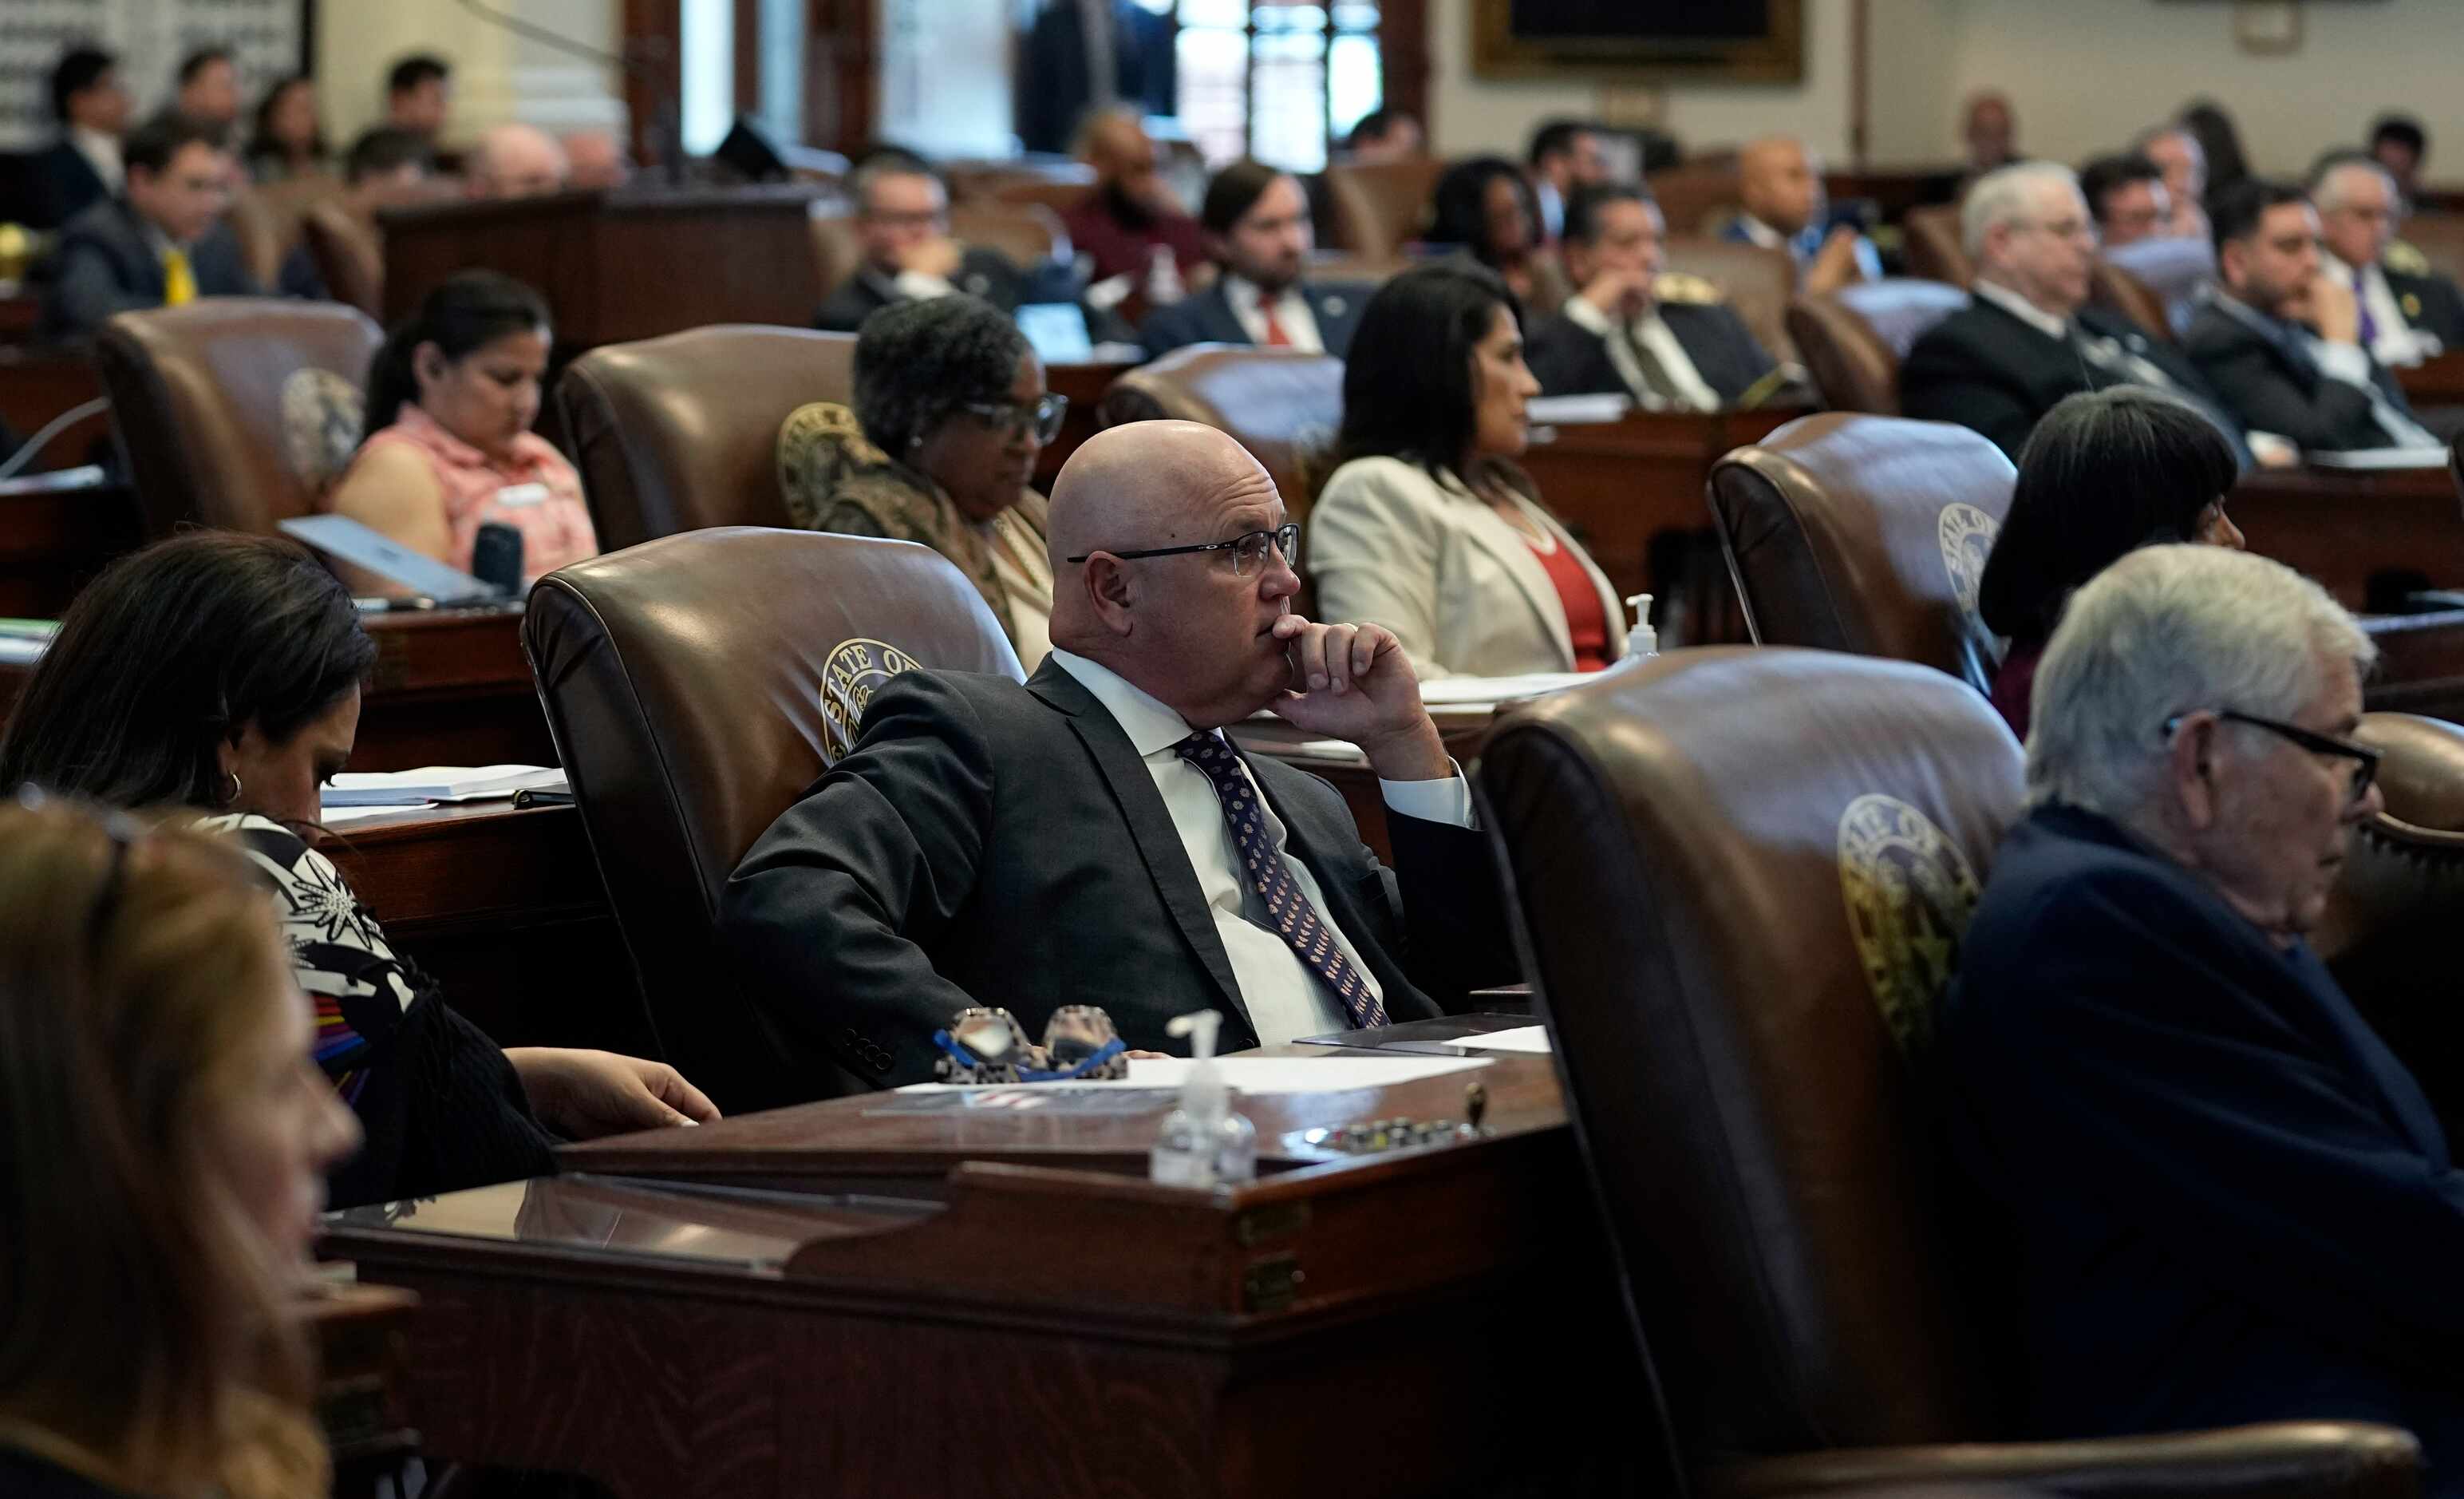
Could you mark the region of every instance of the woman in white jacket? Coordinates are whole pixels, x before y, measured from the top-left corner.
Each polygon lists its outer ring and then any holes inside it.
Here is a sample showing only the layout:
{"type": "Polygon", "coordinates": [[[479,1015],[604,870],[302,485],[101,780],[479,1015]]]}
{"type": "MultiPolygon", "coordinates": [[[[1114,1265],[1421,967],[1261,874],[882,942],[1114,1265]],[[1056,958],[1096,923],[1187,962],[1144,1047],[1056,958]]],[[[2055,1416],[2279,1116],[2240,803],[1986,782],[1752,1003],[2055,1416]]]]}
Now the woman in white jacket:
{"type": "Polygon", "coordinates": [[[1601,670],[1623,654],[1626,633],[1614,588],[1568,532],[1541,504],[1529,477],[1512,462],[1527,445],[1526,404],[1540,388],[1525,364],[1516,304],[1502,280],[1485,269],[1443,263],[1414,269],[1385,283],[1363,310],[1346,368],[1339,466],[1309,513],[1309,571],[1324,620],[1378,623],[1395,632],[1421,677],[1601,670]]]}

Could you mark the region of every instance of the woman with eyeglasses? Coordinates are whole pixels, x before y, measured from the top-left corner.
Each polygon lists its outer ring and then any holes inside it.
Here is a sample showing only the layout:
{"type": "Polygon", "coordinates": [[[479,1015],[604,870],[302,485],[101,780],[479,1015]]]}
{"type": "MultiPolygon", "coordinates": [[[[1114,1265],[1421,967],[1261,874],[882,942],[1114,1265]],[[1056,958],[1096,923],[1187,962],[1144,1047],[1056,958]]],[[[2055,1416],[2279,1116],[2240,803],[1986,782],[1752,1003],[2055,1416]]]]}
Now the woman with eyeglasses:
{"type": "Polygon", "coordinates": [[[1048,651],[1053,584],[1046,552],[1046,504],[1030,486],[1042,447],[1056,437],[1067,402],[1046,391],[1042,364],[1009,317],[973,297],[956,295],[887,306],[867,319],[859,335],[854,363],[854,411],[831,402],[802,407],[783,423],[778,444],[779,475],[790,516],[807,529],[922,542],[951,561],[976,586],[1030,672],[1048,651]]]}
{"type": "Polygon", "coordinates": [[[1624,654],[1626,631],[1616,589],[1546,507],[1516,461],[1528,439],[1527,403],[1541,387],[1525,364],[1516,303],[1498,276],[1479,267],[1441,264],[1413,269],[1388,281],[1366,303],[1346,367],[1337,467],[1309,513],[1310,569],[1323,620],[1379,624],[1394,632],[1420,677],[1601,670],[1624,654]]]}
{"type": "MultiPolygon", "coordinates": [[[[533,431],[552,343],[549,311],[539,294],[521,282],[490,271],[465,271],[437,285],[387,337],[370,364],[362,444],[335,489],[330,507],[419,553],[469,572],[479,527],[492,521],[510,525],[522,535],[525,582],[599,552],[578,474],[555,448],[533,431]]],[[[393,585],[370,580],[374,591],[388,591],[393,585]]]]}
{"type": "Polygon", "coordinates": [[[231,1499],[307,1499],[327,1492],[328,1456],[309,1412],[313,1367],[298,1315],[326,1170],[355,1147],[360,1132],[310,1058],[316,1018],[294,978],[270,904],[224,841],[54,799],[0,796],[0,1494],[62,1499],[209,1494],[231,1499]]]}
{"type": "Polygon", "coordinates": [[[340,1206],[409,1198],[554,1172],[554,1141],[716,1118],[710,1101],[666,1065],[600,1051],[555,1047],[501,1048],[447,1005],[435,982],[394,948],[332,862],[316,848],[321,785],[347,763],[357,731],[363,684],[377,657],[347,588],[302,548],[284,540],[192,531],[114,562],[76,599],[0,736],[0,789],[27,784],[121,808],[185,808],[241,850],[279,912],[297,982],[317,1001],[316,1059],[364,1126],[368,1147],[334,1174],[330,1192],[340,1206]]]}
{"type": "Polygon", "coordinates": [[[1977,609],[1987,628],[2010,642],[1992,683],[1991,701],[2023,741],[2028,736],[2035,667],[2071,594],[2122,557],[2146,544],[2189,541],[2241,549],[2244,538],[2226,514],[2226,496],[2239,476],[2236,455],[2214,423],[2187,402],[2148,386],[2124,386],[2067,396],[2040,420],[2021,452],[2011,506],[1995,539],[1979,584],[1977,609]]]}

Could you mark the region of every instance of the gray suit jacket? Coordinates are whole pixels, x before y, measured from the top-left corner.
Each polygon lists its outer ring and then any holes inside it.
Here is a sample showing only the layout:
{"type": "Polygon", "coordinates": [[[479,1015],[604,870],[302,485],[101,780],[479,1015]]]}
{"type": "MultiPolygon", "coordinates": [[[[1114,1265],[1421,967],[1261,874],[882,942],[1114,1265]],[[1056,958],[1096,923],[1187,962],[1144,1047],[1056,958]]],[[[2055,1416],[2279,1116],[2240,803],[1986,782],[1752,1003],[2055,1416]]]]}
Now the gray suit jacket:
{"type": "MultiPolygon", "coordinates": [[[[141,218],[123,196],[96,203],[63,226],[43,307],[43,326],[48,338],[90,337],[114,313],[161,307],[165,294],[164,271],[141,218]]],[[[246,269],[237,241],[226,224],[218,223],[187,252],[199,296],[263,296],[263,290],[246,269]]]]}
{"type": "MultiPolygon", "coordinates": [[[[1222,1050],[1258,1043],[1195,871],[1147,767],[1107,709],[1049,660],[1024,685],[994,675],[918,670],[898,673],[871,698],[858,746],[773,824],[738,865],[722,897],[719,925],[767,1046],[822,1083],[832,1061],[881,1087],[929,1079],[935,1053],[930,1036],[969,1004],[1006,1006],[1038,1038],[1055,1008],[1071,1003],[1103,1005],[1132,1047],[1185,1053],[1164,1031],[1170,1017],[1204,1007],[1223,1013],[1222,1050]]],[[[1480,833],[1388,813],[1400,878],[1364,848],[1341,795],[1325,782],[1271,760],[1243,758],[1326,898],[1324,912],[1363,955],[1395,1022],[1432,1017],[1472,989],[1514,981],[1517,970],[1492,861],[1480,833]]]]}

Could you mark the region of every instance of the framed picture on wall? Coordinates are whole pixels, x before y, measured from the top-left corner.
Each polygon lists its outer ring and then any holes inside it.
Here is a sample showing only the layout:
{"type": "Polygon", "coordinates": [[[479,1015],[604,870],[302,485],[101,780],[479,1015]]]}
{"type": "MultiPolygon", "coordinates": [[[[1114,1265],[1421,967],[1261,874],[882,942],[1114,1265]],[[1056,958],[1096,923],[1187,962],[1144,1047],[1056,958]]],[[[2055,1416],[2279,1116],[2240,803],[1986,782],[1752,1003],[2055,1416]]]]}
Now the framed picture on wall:
{"type": "Polygon", "coordinates": [[[1795,83],[1804,79],[1804,0],[1472,0],[1472,69],[1477,77],[1507,78],[1577,76],[1606,80],[1644,82],[1690,81],[1795,83]]]}

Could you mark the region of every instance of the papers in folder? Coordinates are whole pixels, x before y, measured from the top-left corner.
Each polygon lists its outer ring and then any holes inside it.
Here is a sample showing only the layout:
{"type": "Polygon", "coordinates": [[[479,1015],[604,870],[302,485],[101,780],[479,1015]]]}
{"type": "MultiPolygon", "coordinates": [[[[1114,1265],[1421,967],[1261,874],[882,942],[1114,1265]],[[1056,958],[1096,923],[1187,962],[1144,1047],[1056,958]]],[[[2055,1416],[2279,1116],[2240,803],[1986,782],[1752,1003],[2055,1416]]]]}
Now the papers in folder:
{"type": "Polygon", "coordinates": [[[2399,447],[2340,452],[2306,452],[2302,457],[2307,466],[2323,469],[2369,472],[2445,468],[2450,457],[2446,449],[2434,447],[2405,448],[2399,447]]]}
{"type": "Polygon", "coordinates": [[[1529,423],[1535,426],[1597,425],[1617,422],[1633,408],[1633,401],[1623,394],[1580,394],[1535,398],[1527,403],[1526,412],[1529,423]]]}
{"type": "Polygon", "coordinates": [[[0,665],[31,666],[38,660],[58,629],[58,621],[43,620],[0,619],[0,665]]]}
{"type": "Polygon", "coordinates": [[[565,791],[569,784],[561,768],[506,764],[481,767],[435,766],[390,773],[345,773],[338,776],[322,790],[321,805],[325,807],[398,806],[508,799],[520,790],[565,791]]]}
{"type": "Polygon", "coordinates": [[[1571,672],[1546,672],[1496,677],[1446,676],[1419,683],[1423,704],[1430,707],[1485,705],[1544,694],[1579,684],[1589,679],[1592,673],[1571,672]]]}
{"type": "MultiPolygon", "coordinates": [[[[1238,1093],[1337,1092],[1386,1087],[1488,1067],[1490,1058],[1352,1053],[1322,1057],[1227,1057],[1217,1062],[1227,1084],[1238,1093]]],[[[1132,1059],[1127,1079],[1116,1081],[1079,1081],[989,1086],[1042,1089],[1178,1089],[1195,1064],[1186,1059],[1166,1058],[1155,1060],[1132,1059]]],[[[960,1085],[928,1083],[912,1085],[898,1091],[903,1093],[957,1091],[960,1085]]]]}

